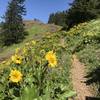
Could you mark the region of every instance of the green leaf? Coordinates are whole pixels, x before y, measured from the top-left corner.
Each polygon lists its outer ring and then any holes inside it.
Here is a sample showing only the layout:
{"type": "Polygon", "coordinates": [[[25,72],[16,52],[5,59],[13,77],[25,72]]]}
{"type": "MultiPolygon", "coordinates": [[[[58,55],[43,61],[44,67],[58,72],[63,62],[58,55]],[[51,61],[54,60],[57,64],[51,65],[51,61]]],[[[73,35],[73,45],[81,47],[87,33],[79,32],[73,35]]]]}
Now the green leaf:
{"type": "Polygon", "coordinates": [[[68,93],[69,92],[65,92],[65,93],[61,95],[61,100],[63,100],[67,98],[75,97],[77,94],[75,91],[71,91],[68,93]]]}
{"type": "Polygon", "coordinates": [[[32,87],[28,87],[28,86],[24,88],[21,98],[21,100],[33,100],[37,98],[38,97],[38,93],[35,87],[34,86],[32,87]]]}

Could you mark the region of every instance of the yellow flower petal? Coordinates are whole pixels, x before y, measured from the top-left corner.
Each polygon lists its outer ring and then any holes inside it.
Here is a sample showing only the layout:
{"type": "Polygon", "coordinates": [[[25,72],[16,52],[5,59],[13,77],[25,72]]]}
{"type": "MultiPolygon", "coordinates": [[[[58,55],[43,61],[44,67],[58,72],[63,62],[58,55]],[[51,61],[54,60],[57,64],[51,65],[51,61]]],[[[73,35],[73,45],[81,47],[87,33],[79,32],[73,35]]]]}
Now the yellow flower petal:
{"type": "Polygon", "coordinates": [[[17,54],[19,52],[20,48],[16,48],[15,53],[17,54]]]}
{"type": "Polygon", "coordinates": [[[46,54],[45,58],[48,62],[49,64],[49,66],[54,67],[57,65],[57,59],[55,53],[52,52],[54,51],[50,51],[46,54]]]}
{"type": "Polygon", "coordinates": [[[21,64],[22,60],[22,57],[15,54],[15,55],[11,57],[12,61],[17,64],[21,64]]]}
{"type": "Polygon", "coordinates": [[[22,73],[20,71],[16,70],[11,70],[11,72],[9,76],[10,76],[9,80],[13,82],[17,83],[22,80],[22,73]]]}
{"type": "Polygon", "coordinates": [[[33,40],[32,43],[34,46],[36,43],[36,41],[33,40]]]}

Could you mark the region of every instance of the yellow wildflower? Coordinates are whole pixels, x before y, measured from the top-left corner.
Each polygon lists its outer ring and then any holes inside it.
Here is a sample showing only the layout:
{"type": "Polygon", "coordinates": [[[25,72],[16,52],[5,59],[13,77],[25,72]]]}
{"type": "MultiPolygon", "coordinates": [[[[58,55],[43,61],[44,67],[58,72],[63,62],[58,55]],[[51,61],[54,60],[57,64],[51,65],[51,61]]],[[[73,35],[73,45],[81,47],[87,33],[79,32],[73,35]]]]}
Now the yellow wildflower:
{"type": "Polygon", "coordinates": [[[23,53],[26,54],[27,52],[27,48],[24,47],[23,49],[23,53]]]}
{"type": "Polygon", "coordinates": [[[20,48],[16,48],[15,53],[17,54],[19,52],[20,48]]]}
{"type": "Polygon", "coordinates": [[[11,72],[9,76],[10,76],[9,80],[15,83],[17,83],[22,80],[22,73],[20,71],[16,70],[11,70],[11,72]]]}
{"type": "Polygon", "coordinates": [[[12,61],[17,64],[21,64],[22,62],[22,57],[15,54],[16,55],[12,56],[12,61]]]}
{"type": "Polygon", "coordinates": [[[47,53],[45,57],[49,64],[49,66],[54,67],[57,65],[57,61],[55,53],[52,52],[54,51],[51,51],[47,52],[47,53]]]}
{"type": "Polygon", "coordinates": [[[35,45],[36,43],[36,41],[32,40],[32,44],[35,45]]]}

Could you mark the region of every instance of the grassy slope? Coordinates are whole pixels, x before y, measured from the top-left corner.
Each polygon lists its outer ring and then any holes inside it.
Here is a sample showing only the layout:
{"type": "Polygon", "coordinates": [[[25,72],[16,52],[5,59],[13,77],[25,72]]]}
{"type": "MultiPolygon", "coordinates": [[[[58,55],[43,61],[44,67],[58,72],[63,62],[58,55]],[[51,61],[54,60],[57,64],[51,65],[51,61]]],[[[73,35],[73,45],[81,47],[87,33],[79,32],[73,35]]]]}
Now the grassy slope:
{"type": "Polygon", "coordinates": [[[95,90],[97,94],[100,94],[100,91],[96,91],[100,89],[100,77],[99,79],[100,73],[100,19],[96,19],[98,20],[93,20],[87,23],[78,25],[76,28],[76,26],[66,33],[67,35],[67,41],[69,50],[73,53],[76,53],[78,56],[81,62],[83,62],[87,67],[87,75],[88,81],[87,79],[87,84],[89,85],[93,84],[92,85],[96,86],[97,89],[95,90]]]}
{"type": "Polygon", "coordinates": [[[100,20],[95,20],[97,21],[92,21],[89,23],[87,29],[86,27],[87,31],[87,32],[91,32],[91,34],[94,33],[93,38],[97,38],[95,39],[97,40],[93,39],[95,41],[92,43],[90,43],[84,47],[84,49],[77,53],[80,59],[80,61],[82,61],[85,65],[86,63],[87,69],[88,67],[87,74],[87,79],[88,77],[87,84],[89,85],[93,85],[95,88],[94,89],[97,95],[100,95],[100,20]],[[96,41],[99,40],[98,42],[96,41]]]}
{"type": "MultiPolygon", "coordinates": [[[[32,39],[36,40],[41,38],[43,35],[44,34],[48,32],[52,32],[53,27],[55,27],[55,30],[53,31],[56,31],[60,29],[61,27],[54,25],[49,25],[41,24],[36,22],[32,23],[31,21],[32,26],[31,24],[30,27],[26,27],[29,28],[27,30],[29,34],[24,41],[18,44],[15,44],[11,46],[7,47],[5,47],[1,48],[0,53],[0,59],[3,60],[7,58],[9,58],[10,55],[13,54],[16,48],[20,48],[24,47],[25,43],[32,40],[32,39]]],[[[28,26],[30,24],[29,22],[28,26]]]]}
{"type": "MultiPolygon", "coordinates": [[[[42,41],[38,44],[44,48],[42,45],[42,42],[43,44],[45,39],[46,43],[44,46],[46,46],[50,48],[51,45],[47,45],[53,42],[53,46],[57,46],[59,45],[63,52],[65,50],[65,52],[67,55],[66,57],[62,55],[61,62],[64,60],[64,63],[60,65],[68,65],[70,58],[68,57],[71,57],[71,53],[76,53],[81,61],[85,64],[87,65],[88,73],[92,72],[96,69],[100,68],[100,40],[99,42],[100,36],[100,19],[96,20],[93,20],[87,23],[78,25],[76,28],[76,26],[69,31],[67,32],[58,32],[52,35],[53,34],[44,34],[49,31],[54,30],[51,26],[47,25],[46,26],[42,24],[43,25],[33,25],[33,27],[29,29],[28,28],[29,35],[22,43],[14,45],[10,47],[5,47],[3,51],[3,52],[0,53],[0,56],[4,57],[5,56],[9,55],[9,53],[13,53],[16,47],[20,47],[22,48],[25,44],[27,42],[33,39],[35,40],[39,40],[42,41]],[[58,43],[59,41],[60,43],[60,44],[58,43]],[[52,36],[52,40],[51,38],[52,36]],[[64,57],[65,57],[64,59],[63,58],[64,57]],[[67,63],[66,61],[67,59],[67,63]]],[[[97,79],[96,78],[97,83],[99,81],[98,76],[100,74],[94,73],[97,79]]],[[[93,78],[95,76],[92,76],[89,78],[93,78]]],[[[65,54],[60,53],[63,55],[65,54]]],[[[94,82],[89,83],[91,84],[94,82]]],[[[59,49],[58,51],[60,52],[59,49]]],[[[96,83],[95,81],[94,84],[96,83]]],[[[68,69],[67,71],[69,71],[68,69]]]]}
{"type": "Polygon", "coordinates": [[[76,51],[81,61],[84,62],[88,67],[89,65],[90,70],[94,69],[98,67],[99,67],[100,63],[100,21],[99,19],[97,20],[93,20],[90,22],[86,24],[86,27],[85,25],[83,29],[82,27],[80,34],[78,38],[80,38],[74,42],[78,42],[76,43],[81,45],[76,46],[76,48],[77,46],[76,51]],[[84,37],[82,36],[84,33],[85,35],[84,37]]]}
{"type": "MultiPolygon", "coordinates": [[[[65,97],[67,94],[70,95],[72,94],[68,94],[69,92],[69,91],[73,90],[72,87],[72,86],[69,75],[70,75],[69,70],[70,70],[71,62],[71,53],[67,47],[65,33],[60,31],[52,33],[53,32],[50,32],[55,30],[55,26],[49,25],[43,26],[45,25],[41,26],[41,25],[39,26],[35,25],[30,29],[28,30],[30,34],[26,39],[26,40],[23,41],[23,43],[18,44],[14,46],[9,47],[8,51],[5,51],[5,53],[12,50],[12,52],[16,50],[15,49],[17,46],[22,48],[22,51],[25,44],[25,43],[29,42],[33,39],[37,41],[35,47],[33,48],[36,48],[35,55],[36,56],[38,57],[39,54],[43,52],[44,54],[44,51],[48,52],[50,50],[54,50],[56,52],[57,56],[58,67],[52,71],[54,71],[55,72],[51,72],[55,75],[54,79],[58,81],[53,82],[53,85],[55,85],[55,91],[57,87],[58,90],[60,85],[61,89],[66,89],[66,91],[64,90],[66,92],[63,97],[65,97]],[[57,82],[56,84],[54,83],[57,82]]],[[[4,64],[2,64],[2,67],[0,64],[1,69],[3,67],[4,69],[4,64]]],[[[6,65],[8,69],[9,68],[8,65],[6,65]]],[[[59,26],[58,29],[56,30],[59,30],[59,26]]],[[[6,55],[3,53],[2,53],[2,54],[6,55]]],[[[66,99],[61,99],[64,100],[66,99]]],[[[11,61],[10,59],[9,61],[11,61]]],[[[59,95],[61,95],[60,93],[59,95]]],[[[61,100],[60,98],[59,100],[61,100]]]]}

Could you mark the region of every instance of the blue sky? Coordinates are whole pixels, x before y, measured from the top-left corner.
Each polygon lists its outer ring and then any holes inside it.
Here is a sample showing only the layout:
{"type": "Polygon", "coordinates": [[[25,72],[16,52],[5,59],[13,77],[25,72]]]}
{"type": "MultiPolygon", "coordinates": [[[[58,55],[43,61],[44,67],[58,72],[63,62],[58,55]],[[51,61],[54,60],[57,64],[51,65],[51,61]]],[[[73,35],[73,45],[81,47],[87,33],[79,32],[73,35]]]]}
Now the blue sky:
{"type": "MultiPolygon", "coordinates": [[[[23,19],[30,20],[36,18],[46,23],[48,20],[48,18],[50,14],[51,13],[59,11],[61,11],[65,10],[69,8],[69,3],[73,2],[73,0],[26,0],[25,4],[27,12],[27,15],[23,17],[25,18],[23,19]]],[[[0,17],[4,15],[5,12],[7,7],[8,1],[11,1],[9,0],[0,0],[0,17]]],[[[1,21],[2,21],[1,17],[0,20],[1,21]]]]}

